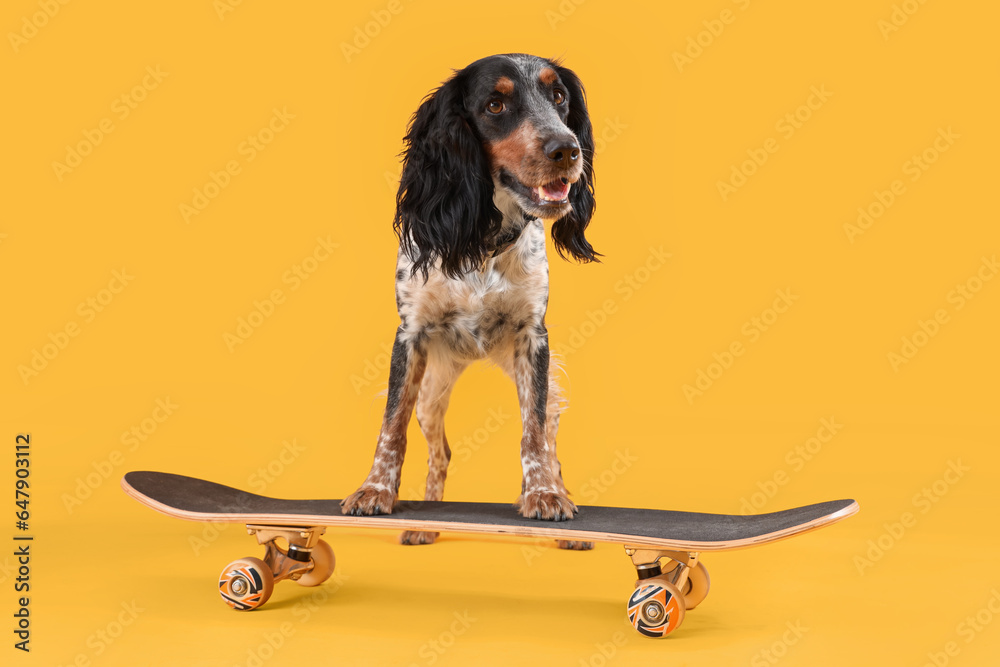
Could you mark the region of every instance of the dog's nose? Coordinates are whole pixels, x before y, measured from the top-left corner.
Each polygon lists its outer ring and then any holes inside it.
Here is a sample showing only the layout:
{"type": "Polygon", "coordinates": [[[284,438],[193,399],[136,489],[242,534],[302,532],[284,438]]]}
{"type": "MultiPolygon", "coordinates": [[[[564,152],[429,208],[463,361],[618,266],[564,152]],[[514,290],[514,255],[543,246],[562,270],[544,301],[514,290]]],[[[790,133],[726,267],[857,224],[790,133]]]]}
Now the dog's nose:
{"type": "Polygon", "coordinates": [[[558,164],[561,168],[568,169],[579,159],[580,153],[579,147],[575,141],[571,139],[561,138],[548,141],[544,148],[546,155],[549,160],[558,164]]]}

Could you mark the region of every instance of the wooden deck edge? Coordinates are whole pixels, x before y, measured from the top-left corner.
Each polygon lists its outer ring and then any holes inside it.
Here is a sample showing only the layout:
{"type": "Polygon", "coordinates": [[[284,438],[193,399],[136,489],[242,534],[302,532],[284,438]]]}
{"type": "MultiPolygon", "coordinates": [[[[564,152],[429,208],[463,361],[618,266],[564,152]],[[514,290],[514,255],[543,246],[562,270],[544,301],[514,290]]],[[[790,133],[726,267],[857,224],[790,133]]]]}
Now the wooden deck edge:
{"type": "Polygon", "coordinates": [[[155,500],[136,490],[123,478],[120,484],[127,495],[144,505],[171,517],[191,521],[296,526],[313,526],[371,528],[476,534],[505,535],[599,542],[687,551],[724,551],[751,547],[775,542],[831,525],[856,514],[860,508],[856,501],[841,510],[806,523],[764,535],[738,540],[706,542],[689,542],[612,533],[562,529],[540,521],[537,526],[514,526],[490,524],[474,524],[394,518],[390,515],[382,515],[378,518],[343,515],[323,515],[267,514],[257,515],[193,512],[172,507],[155,500]]]}

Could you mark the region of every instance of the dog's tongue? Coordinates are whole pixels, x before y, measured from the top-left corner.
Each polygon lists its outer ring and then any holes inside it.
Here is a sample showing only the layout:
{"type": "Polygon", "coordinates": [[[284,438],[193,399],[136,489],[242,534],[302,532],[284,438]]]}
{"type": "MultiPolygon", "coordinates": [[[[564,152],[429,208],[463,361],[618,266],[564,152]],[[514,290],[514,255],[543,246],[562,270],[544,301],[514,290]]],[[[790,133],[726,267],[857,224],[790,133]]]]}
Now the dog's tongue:
{"type": "Polygon", "coordinates": [[[571,185],[570,183],[565,183],[561,178],[551,182],[537,188],[539,198],[543,201],[564,201],[568,196],[571,185]]]}

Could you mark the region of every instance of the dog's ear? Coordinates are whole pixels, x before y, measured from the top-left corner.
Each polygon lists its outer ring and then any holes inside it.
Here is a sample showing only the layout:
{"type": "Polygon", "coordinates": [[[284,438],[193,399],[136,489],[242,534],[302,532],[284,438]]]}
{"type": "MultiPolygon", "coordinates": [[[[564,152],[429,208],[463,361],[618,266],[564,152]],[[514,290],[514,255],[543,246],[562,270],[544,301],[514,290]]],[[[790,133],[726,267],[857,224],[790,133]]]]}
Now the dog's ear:
{"type": "Polygon", "coordinates": [[[584,88],[579,78],[569,69],[556,65],[555,69],[567,89],[570,107],[566,124],[576,135],[579,142],[584,166],[581,177],[571,188],[569,200],[572,206],[572,211],[554,223],[552,229],[552,236],[560,256],[565,258],[566,253],[581,262],[599,261],[600,253],[596,252],[585,237],[584,233],[592,217],[596,205],[594,193],[595,185],[593,164],[594,152],[594,140],[592,126],[587,108],[584,88]]]}
{"type": "Polygon", "coordinates": [[[396,200],[397,204],[394,227],[404,250],[413,262],[412,273],[422,272],[425,280],[429,271],[439,259],[441,270],[450,277],[457,277],[482,265],[487,253],[487,241],[501,229],[502,214],[493,203],[494,188],[487,156],[467,117],[462,91],[462,76],[461,71],[426,98],[412,117],[405,140],[404,165],[396,200]]]}

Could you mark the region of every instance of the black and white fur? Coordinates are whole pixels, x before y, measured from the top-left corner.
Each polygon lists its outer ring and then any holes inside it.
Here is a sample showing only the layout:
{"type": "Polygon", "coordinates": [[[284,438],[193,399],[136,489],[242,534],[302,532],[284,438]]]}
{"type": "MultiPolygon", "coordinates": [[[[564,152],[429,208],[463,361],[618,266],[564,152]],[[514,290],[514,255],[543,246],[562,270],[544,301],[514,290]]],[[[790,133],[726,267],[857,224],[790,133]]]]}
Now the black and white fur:
{"type": "MultiPolygon", "coordinates": [[[[459,71],[424,100],[412,118],[408,132],[394,226],[400,238],[396,272],[396,300],[401,321],[393,347],[386,409],[371,471],[361,487],[341,503],[344,514],[390,513],[396,504],[410,415],[414,409],[430,450],[425,499],[441,500],[450,456],[443,420],[455,381],[469,364],[482,358],[494,361],[516,384],[523,430],[521,441],[522,491],[516,505],[524,517],[559,521],[572,518],[576,510],[563,483],[555,446],[562,397],[552,373],[545,319],[548,299],[548,264],[545,249],[545,222],[551,222],[556,251],[585,263],[599,257],[584,235],[594,210],[593,137],[582,84],[573,72],[550,60],[518,53],[486,57],[459,71]]],[[[403,534],[403,543],[431,543],[437,534],[412,532],[403,534]]]]}

